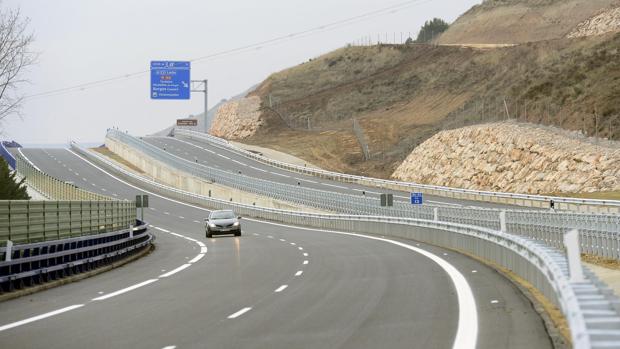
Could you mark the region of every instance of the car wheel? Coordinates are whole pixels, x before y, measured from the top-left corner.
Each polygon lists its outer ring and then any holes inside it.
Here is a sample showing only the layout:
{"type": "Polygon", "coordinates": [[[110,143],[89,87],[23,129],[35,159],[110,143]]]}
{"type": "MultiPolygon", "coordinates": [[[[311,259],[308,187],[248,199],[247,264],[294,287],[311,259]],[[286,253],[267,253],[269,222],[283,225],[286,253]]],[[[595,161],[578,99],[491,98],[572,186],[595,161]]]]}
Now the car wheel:
{"type": "Polygon", "coordinates": [[[206,232],[206,238],[212,238],[213,234],[208,230],[206,232]]]}
{"type": "Polygon", "coordinates": [[[237,236],[241,236],[241,230],[238,230],[237,233],[236,231],[234,235],[237,236]]]}

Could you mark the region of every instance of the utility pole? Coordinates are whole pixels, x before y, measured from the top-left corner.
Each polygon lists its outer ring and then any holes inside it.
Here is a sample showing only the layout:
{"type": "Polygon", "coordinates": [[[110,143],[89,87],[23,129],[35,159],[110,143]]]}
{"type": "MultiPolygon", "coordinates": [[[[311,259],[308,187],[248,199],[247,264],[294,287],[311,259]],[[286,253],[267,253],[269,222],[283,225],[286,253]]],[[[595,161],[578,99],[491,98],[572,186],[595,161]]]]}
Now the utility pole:
{"type": "Polygon", "coordinates": [[[206,79],[204,80],[191,80],[192,86],[191,92],[200,92],[204,93],[204,133],[208,132],[207,118],[208,108],[208,80],[206,79]]]}

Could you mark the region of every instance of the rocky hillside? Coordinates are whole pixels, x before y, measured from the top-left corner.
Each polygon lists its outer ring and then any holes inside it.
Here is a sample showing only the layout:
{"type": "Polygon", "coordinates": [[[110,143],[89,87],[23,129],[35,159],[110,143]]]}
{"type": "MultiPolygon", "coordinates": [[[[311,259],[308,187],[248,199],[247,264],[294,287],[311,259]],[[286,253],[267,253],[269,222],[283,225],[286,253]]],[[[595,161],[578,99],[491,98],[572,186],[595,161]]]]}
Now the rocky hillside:
{"type": "Polygon", "coordinates": [[[567,35],[568,38],[574,38],[605,34],[606,33],[620,31],[620,7],[615,7],[615,8],[605,11],[579,24],[572,32],[567,35]]]}
{"type": "Polygon", "coordinates": [[[606,9],[620,6],[620,1],[616,0],[486,0],[482,4],[475,6],[456,20],[444,34],[438,39],[438,43],[443,44],[515,44],[563,38],[574,30],[580,24],[597,15],[606,9]]]}
{"type": "Polygon", "coordinates": [[[224,137],[228,139],[243,139],[254,135],[262,123],[259,119],[260,115],[259,109],[260,107],[260,99],[257,97],[248,97],[228,102],[222,105],[217,111],[214,119],[209,130],[209,133],[219,137],[224,137]]]}
{"type": "Polygon", "coordinates": [[[538,194],[591,192],[620,190],[620,143],[611,144],[605,141],[606,146],[597,145],[577,135],[568,135],[564,132],[529,124],[509,122],[466,127],[461,129],[441,132],[425,142],[414,150],[393,174],[393,178],[421,183],[469,189],[501,191],[538,194]]]}

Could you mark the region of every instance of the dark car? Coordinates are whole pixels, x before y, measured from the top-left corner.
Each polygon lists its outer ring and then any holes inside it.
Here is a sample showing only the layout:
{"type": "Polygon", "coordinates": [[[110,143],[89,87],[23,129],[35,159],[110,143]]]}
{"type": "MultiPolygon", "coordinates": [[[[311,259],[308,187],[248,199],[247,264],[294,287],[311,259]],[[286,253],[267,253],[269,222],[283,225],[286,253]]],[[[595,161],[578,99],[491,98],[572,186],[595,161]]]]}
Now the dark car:
{"type": "Polygon", "coordinates": [[[212,211],[209,218],[205,219],[206,223],[205,229],[207,238],[211,238],[215,234],[233,234],[236,236],[241,236],[241,226],[239,221],[241,218],[240,216],[236,216],[232,210],[220,210],[216,211],[212,211]]]}

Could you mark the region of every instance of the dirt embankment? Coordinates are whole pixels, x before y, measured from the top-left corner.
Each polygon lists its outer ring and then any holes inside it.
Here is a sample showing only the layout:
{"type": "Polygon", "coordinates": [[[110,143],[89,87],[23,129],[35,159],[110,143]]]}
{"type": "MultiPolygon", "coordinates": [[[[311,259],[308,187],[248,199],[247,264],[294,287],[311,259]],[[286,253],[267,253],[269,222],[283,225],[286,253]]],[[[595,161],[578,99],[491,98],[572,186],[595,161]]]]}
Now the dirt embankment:
{"type": "Polygon", "coordinates": [[[469,10],[455,21],[450,27],[438,40],[438,44],[514,44],[549,40],[562,38],[575,29],[579,24],[600,13],[601,9],[620,6],[620,2],[616,0],[487,0],[469,10]]]}
{"type": "Polygon", "coordinates": [[[601,146],[593,144],[577,137],[568,137],[561,132],[548,128],[527,124],[508,122],[473,126],[439,133],[415,149],[393,174],[393,178],[421,183],[469,189],[501,191],[538,194],[545,193],[562,193],[612,191],[620,190],[620,143],[601,146]]]}

